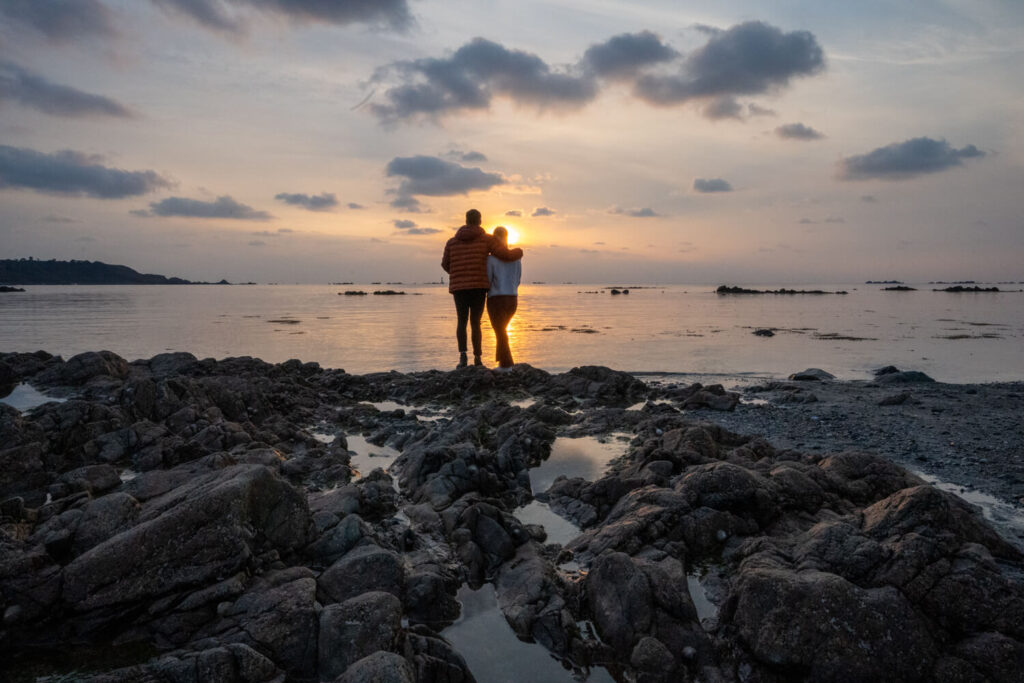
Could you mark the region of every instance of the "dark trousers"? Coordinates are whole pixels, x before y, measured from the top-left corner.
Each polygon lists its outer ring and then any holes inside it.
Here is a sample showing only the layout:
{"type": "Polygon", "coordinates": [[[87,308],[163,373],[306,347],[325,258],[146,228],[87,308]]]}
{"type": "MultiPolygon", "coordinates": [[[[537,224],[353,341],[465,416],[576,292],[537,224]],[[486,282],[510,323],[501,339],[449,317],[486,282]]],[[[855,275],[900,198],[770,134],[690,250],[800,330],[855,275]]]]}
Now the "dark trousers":
{"type": "Polygon", "coordinates": [[[471,325],[471,330],[474,355],[481,355],[482,334],[481,327],[481,321],[484,310],[488,289],[468,289],[453,292],[457,315],[457,325],[456,336],[460,353],[467,353],[467,337],[466,328],[467,320],[471,325]]]}
{"type": "Polygon", "coordinates": [[[500,367],[511,367],[514,363],[510,347],[507,330],[507,326],[517,310],[518,297],[510,295],[488,297],[486,301],[489,318],[496,337],[496,359],[500,367]]]}

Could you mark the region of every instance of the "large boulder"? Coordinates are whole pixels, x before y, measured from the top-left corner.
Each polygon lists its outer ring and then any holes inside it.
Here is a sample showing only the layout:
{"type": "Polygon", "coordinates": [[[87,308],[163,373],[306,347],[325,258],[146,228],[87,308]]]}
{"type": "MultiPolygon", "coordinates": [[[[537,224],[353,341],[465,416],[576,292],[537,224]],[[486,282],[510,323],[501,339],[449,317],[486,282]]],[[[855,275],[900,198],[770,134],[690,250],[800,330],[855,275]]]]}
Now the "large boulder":
{"type": "Polygon", "coordinates": [[[309,515],[305,499],[298,491],[267,468],[259,465],[237,465],[199,477],[147,502],[140,514],[138,524],[87,551],[69,564],[64,573],[63,599],[72,610],[81,611],[150,599],[184,588],[208,583],[237,571],[266,547],[286,553],[304,545],[309,515]]]}
{"type": "Polygon", "coordinates": [[[402,606],[398,599],[390,593],[372,591],[324,608],[320,615],[319,628],[319,673],[322,680],[330,680],[336,678],[357,661],[380,650],[390,650],[395,646],[401,626],[402,606]]]}
{"type": "Polygon", "coordinates": [[[400,598],[403,594],[405,583],[405,568],[401,557],[392,551],[380,547],[371,543],[367,543],[351,550],[335,562],[319,578],[318,587],[322,603],[342,602],[366,592],[373,591],[386,592],[400,598]]]}

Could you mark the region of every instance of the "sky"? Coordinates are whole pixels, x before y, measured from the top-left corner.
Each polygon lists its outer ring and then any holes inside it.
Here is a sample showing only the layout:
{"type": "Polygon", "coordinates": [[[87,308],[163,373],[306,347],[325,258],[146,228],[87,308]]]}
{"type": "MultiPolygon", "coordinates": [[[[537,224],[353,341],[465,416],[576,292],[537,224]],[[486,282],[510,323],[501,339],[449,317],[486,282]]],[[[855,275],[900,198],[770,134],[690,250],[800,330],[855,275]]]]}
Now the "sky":
{"type": "Polygon", "coordinates": [[[0,258],[93,259],[186,279],[300,283],[440,280],[442,248],[471,207],[483,212],[485,229],[504,224],[519,234],[525,281],[600,283],[814,283],[874,280],[1024,280],[1024,5],[1020,0],[808,0],[691,2],[629,0],[0,0],[0,258]]]}

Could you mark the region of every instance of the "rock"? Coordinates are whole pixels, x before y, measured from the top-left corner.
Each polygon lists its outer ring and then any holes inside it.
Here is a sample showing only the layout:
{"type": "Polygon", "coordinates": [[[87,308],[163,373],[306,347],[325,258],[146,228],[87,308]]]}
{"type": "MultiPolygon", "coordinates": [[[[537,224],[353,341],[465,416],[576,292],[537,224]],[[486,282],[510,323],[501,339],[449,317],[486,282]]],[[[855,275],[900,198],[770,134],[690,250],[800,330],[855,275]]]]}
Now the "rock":
{"type": "Polygon", "coordinates": [[[128,364],[123,358],[109,351],[82,353],[72,357],[66,363],[48,368],[37,376],[37,381],[44,385],[57,385],[80,386],[95,378],[102,377],[121,379],[127,377],[129,368],[128,364]]]}
{"type": "Polygon", "coordinates": [[[250,647],[242,644],[231,644],[193,652],[181,651],[161,656],[143,664],[96,674],[74,671],[74,681],[81,683],[136,683],[140,681],[191,681],[207,683],[270,683],[282,680],[283,674],[271,660],[250,647]]]}
{"type": "Polygon", "coordinates": [[[93,494],[100,494],[113,489],[121,484],[121,480],[116,469],[107,463],[100,465],[91,465],[72,470],[61,476],[60,480],[66,483],[75,491],[86,491],[93,494]]]}
{"type": "Polygon", "coordinates": [[[810,368],[803,371],[789,375],[789,379],[795,381],[823,381],[835,379],[835,376],[823,370],[816,368],[810,368]]]}
{"type": "Polygon", "coordinates": [[[873,373],[876,377],[884,375],[892,374],[901,372],[898,368],[892,365],[888,365],[881,368],[875,370],[873,373]]]}
{"type": "Polygon", "coordinates": [[[91,501],[84,507],[74,535],[72,548],[74,554],[78,555],[103,542],[133,525],[138,517],[141,507],[138,501],[126,493],[116,492],[91,501]]]}
{"type": "Polygon", "coordinates": [[[877,377],[875,381],[880,384],[897,384],[920,383],[932,383],[936,381],[924,373],[917,371],[898,371],[900,372],[888,373],[877,377]]]}
{"type": "Polygon", "coordinates": [[[672,670],[675,666],[675,659],[671,652],[658,640],[649,636],[641,638],[631,653],[630,660],[631,665],[641,671],[654,673],[672,670]]]}
{"type": "Polygon", "coordinates": [[[756,660],[780,675],[793,670],[805,671],[806,679],[816,681],[927,680],[939,652],[926,624],[897,589],[889,587],[864,590],[834,574],[811,572],[798,574],[762,569],[742,573],[736,591],[735,611],[731,616],[742,642],[756,660]]]}
{"type": "Polygon", "coordinates": [[[341,602],[370,591],[378,591],[390,593],[398,598],[402,597],[405,584],[405,573],[401,558],[394,552],[372,544],[366,544],[352,549],[332,565],[318,578],[318,591],[324,604],[341,602]]]}
{"type": "Polygon", "coordinates": [[[322,679],[331,680],[342,674],[357,661],[379,650],[389,650],[394,647],[401,627],[402,607],[398,599],[390,593],[368,592],[338,604],[329,605],[320,613],[319,632],[319,674],[322,679]]]}
{"type": "Polygon", "coordinates": [[[343,675],[336,679],[335,683],[363,683],[372,681],[374,683],[414,683],[417,679],[412,668],[405,658],[391,652],[377,652],[356,662],[345,671],[343,675]]]}
{"type": "Polygon", "coordinates": [[[147,502],[141,511],[138,524],[98,545],[76,558],[65,570],[63,598],[72,609],[80,611],[155,598],[180,588],[206,583],[217,577],[231,575],[267,547],[288,551],[304,545],[308,514],[305,501],[297,491],[266,468],[258,465],[237,465],[199,477],[147,502]]]}
{"type": "Polygon", "coordinates": [[[912,393],[908,391],[898,393],[888,396],[878,401],[878,406],[888,406],[903,405],[912,395],[912,393]]]}
{"type": "Polygon", "coordinates": [[[760,328],[755,330],[751,333],[757,336],[766,337],[772,337],[776,335],[773,330],[766,328],[760,328]]]}

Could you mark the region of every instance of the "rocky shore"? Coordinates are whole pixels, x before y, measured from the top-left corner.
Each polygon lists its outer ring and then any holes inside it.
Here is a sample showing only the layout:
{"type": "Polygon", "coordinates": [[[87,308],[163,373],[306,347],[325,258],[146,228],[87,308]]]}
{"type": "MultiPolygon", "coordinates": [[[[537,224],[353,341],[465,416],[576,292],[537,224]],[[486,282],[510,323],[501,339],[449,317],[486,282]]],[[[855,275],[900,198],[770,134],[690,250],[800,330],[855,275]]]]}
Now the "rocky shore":
{"type": "Polygon", "coordinates": [[[512,665],[520,680],[556,680],[531,668],[529,657],[501,650],[496,634],[479,634],[471,651],[464,644],[467,596],[491,595],[506,624],[568,680],[665,681],[1018,681],[1024,657],[1024,544],[1009,519],[992,526],[981,510],[921,476],[979,488],[1012,511],[1022,494],[1021,385],[954,386],[928,382],[910,372],[853,384],[814,380],[750,384],[737,391],[661,378],[649,381],[597,366],[554,375],[525,365],[503,374],[475,367],[452,372],[349,374],[294,360],[274,365],[250,358],[205,359],[178,352],[130,363],[109,352],[86,353],[66,360],[40,352],[0,354],[0,385],[30,387],[62,400],[0,409],[0,679],[18,681],[437,681],[497,680],[486,660],[512,665]],[[598,444],[616,456],[590,476],[569,445],[598,444]],[[566,525],[559,531],[524,512],[538,509],[566,525]],[[541,471],[554,475],[543,490],[533,490],[541,471]]]}

